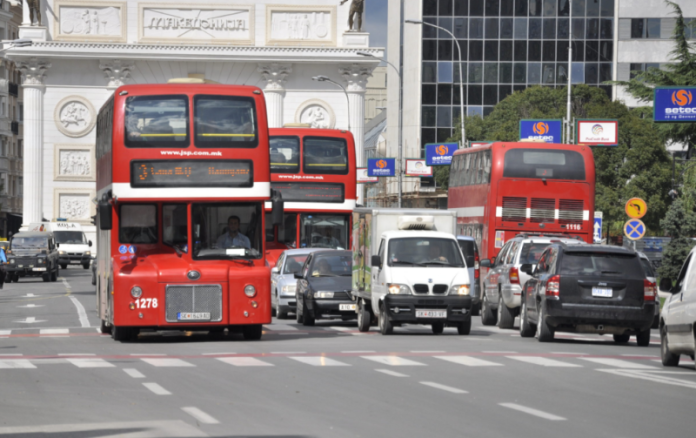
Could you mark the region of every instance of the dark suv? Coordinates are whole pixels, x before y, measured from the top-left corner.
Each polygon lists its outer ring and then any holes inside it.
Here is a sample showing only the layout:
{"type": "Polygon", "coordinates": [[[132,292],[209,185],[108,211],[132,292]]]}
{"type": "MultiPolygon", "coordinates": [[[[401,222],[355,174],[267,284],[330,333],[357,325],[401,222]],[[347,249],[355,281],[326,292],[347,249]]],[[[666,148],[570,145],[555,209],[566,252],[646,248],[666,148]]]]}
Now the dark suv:
{"type": "Polygon", "coordinates": [[[532,275],[523,288],[521,311],[520,333],[523,338],[535,335],[540,342],[553,341],[555,331],[562,332],[612,334],[616,343],[627,343],[631,335],[635,335],[639,346],[648,346],[650,341],[650,328],[653,320],[656,301],[656,285],[645,278],[638,255],[634,252],[620,247],[603,246],[552,244],[540,256],[538,265],[522,265],[521,270],[532,275]]]}
{"type": "Polygon", "coordinates": [[[7,254],[8,263],[6,267],[7,276],[6,281],[11,281],[18,282],[20,277],[31,276],[41,276],[44,282],[56,281],[59,275],[59,256],[57,248],[58,244],[55,243],[53,234],[48,232],[21,232],[14,235],[11,240],[7,254]]]}

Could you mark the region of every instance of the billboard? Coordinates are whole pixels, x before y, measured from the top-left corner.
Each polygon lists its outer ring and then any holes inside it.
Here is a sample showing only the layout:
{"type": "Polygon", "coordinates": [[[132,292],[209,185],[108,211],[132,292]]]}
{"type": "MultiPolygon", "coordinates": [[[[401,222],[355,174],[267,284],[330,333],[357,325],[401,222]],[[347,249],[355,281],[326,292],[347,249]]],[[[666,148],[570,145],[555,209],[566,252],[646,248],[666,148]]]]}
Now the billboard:
{"type": "Polygon", "coordinates": [[[618,120],[588,119],[577,119],[576,132],[577,144],[581,145],[598,146],[618,146],[618,120]]]}
{"type": "Polygon", "coordinates": [[[445,165],[450,165],[451,163],[453,154],[458,148],[458,143],[429,143],[425,145],[426,155],[426,165],[430,166],[445,165]]]}
{"type": "Polygon", "coordinates": [[[543,141],[549,143],[562,143],[562,121],[557,119],[553,119],[551,120],[520,120],[520,140],[530,140],[543,141]]]}
{"type": "Polygon", "coordinates": [[[670,123],[696,122],[696,91],[696,87],[655,87],[654,94],[654,112],[653,114],[655,122],[672,122],[670,123]]]}
{"type": "Polygon", "coordinates": [[[433,171],[432,167],[426,165],[426,160],[422,159],[406,159],[405,172],[405,176],[418,177],[430,177],[433,175],[433,171]]]}
{"type": "Polygon", "coordinates": [[[372,158],[367,160],[367,175],[373,177],[391,177],[395,176],[395,158],[372,158]]]}
{"type": "Polygon", "coordinates": [[[360,184],[378,183],[379,179],[378,177],[374,177],[368,176],[367,172],[367,168],[358,168],[356,169],[357,183],[360,184]]]}

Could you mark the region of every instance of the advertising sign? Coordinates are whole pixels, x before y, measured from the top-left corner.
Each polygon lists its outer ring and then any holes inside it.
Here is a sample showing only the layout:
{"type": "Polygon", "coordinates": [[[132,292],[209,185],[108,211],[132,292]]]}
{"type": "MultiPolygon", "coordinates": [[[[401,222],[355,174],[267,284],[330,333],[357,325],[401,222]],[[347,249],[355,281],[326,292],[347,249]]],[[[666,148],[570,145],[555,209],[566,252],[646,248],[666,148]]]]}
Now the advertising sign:
{"type": "Polygon", "coordinates": [[[379,179],[378,177],[374,177],[368,176],[367,172],[367,168],[358,168],[356,169],[357,183],[360,184],[378,183],[379,179]]]}
{"type": "Polygon", "coordinates": [[[426,165],[426,160],[422,159],[406,159],[405,172],[405,176],[420,177],[430,177],[433,175],[433,171],[432,167],[426,165]]]}
{"type": "Polygon", "coordinates": [[[373,158],[367,160],[367,172],[368,176],[375,177],[391,177],[395,176],[395,158],[373,158]]]}
{"type": "Polygon", "coordinates": [[[654,94],[654,122],[696,122],[696,87],[655,87],[654,94]]]}
{"type": "Polygon", "coordinates": [[[430,166],[445,165],[450,165],[451,163],[453,154],[458,148],[458,143],[429,143],[425,145],[426,151],[426,165],[430,166]]]}
{"type": "Polygon", "coordinates": [[[603,120],[581,119],[577,121],[577,144],[581,145],[598,146],[618,146],[618,120],[603,120]]]}
{"type": "Polygon", "coordinates": [[[530,140],[543,141],[549,143],[562,143],[562,121],[557,119],[551,120],[520,120],[520,140],[530,140]]]}

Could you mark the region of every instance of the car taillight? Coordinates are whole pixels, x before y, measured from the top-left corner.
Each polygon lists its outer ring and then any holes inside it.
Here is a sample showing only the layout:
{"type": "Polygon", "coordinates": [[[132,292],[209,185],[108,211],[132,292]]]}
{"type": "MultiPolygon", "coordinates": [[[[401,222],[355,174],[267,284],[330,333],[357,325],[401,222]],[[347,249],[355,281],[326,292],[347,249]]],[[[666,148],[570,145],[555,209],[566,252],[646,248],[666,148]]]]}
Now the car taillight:
{"type": "Polygon", "coordinates": [[[475,279],[479,279],[480,277],[480,266],[479,262],[480,262],[479,256],[477,252],[475,252],[475,259],[474,268],[475,270],[474,275],[475,279]]]}
{"type": "Polygon", "coordinates": [[[559,299],[560,281],[560,277],[561,276],[557,275],[552,277],[547,281],[546,286],[546,290],[545,294],[547,299],[559,299]]]}
{"type": "Polygon", "coordinates": [[[519,277],[519,272],[517,268],[513,267],[511,267],[509,273],[509,282],[512,284],[520,284],[519,277]]]}
{"type": "Polygon", "coordinates": [[[652,282],[651,283],[648,279],[644,279],[644,301],[655,301],[656,297],[656,283],[652,282]]]}

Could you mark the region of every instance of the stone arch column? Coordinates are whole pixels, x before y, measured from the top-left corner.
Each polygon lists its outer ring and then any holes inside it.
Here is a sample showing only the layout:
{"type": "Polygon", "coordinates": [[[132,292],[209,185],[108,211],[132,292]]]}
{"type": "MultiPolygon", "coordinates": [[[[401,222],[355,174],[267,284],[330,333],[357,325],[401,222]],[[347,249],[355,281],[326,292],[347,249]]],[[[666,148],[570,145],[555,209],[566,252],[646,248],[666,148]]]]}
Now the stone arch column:
{"type": "MultiPolygon", "coordinates": [[[[372,69],[353,64],[349,67],[345,67],[339,68],[339,72],[347,83],[346,90],[348,97],[350,130],[354,137],[356,161],[357,167],[365,167],[366,163],[364,156],[364,133],[365,96],[367,80],[371,75],[372,69]]],[[[363,185],[358,183],[357,192],[357,200],[358,204],[364,205],[363,196],[363,185]]]]}
{"type": "Polygon", "coordinates": [[[266,82],[264,89],[264,94],[266,99],[268,123],[269,128],[278,128],[283,126],[283,117],[285,89],[284,84],[288,75],[293,71],[291,65],[285,64],[273,63],[268,65],[259,65],[257,70],[263,77],[266,82]]]}

